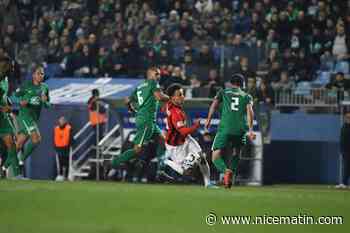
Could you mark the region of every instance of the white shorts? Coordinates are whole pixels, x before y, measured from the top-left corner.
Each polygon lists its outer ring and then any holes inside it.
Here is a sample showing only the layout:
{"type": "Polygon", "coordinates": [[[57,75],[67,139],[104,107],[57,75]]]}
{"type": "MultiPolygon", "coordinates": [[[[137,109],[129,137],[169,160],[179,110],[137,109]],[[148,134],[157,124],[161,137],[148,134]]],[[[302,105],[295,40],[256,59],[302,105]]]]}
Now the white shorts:
{"type": "Polygon", "coordinates": [[[187,136],[186,140],[183,145],[178,146],[174,146],[166,144],[166,154],[165,152],[166,158],[164,162],[164,163],[168,165],[176,171],[181,174],[182,174],[187,170],[193,167],[201,161],[202,152],[201,148],[198,143],[193,137],[189,136],[187,136]]]}

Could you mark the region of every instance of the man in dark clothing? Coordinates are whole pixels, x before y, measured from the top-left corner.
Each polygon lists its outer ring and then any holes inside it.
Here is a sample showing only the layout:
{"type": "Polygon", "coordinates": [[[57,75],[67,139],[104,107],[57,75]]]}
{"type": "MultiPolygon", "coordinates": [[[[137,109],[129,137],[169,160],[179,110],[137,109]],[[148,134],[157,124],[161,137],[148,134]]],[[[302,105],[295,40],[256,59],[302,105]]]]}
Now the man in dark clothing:
{"type": "Polygon", "coordinates": [[[345,188],[347,184],[348,186],[348,182],[350,175],[350,112],[345,113],[345,121],[343,125],[341,130],[340,147],[343,159],[343,174],[341,184],[336,187],[345,188]]]}

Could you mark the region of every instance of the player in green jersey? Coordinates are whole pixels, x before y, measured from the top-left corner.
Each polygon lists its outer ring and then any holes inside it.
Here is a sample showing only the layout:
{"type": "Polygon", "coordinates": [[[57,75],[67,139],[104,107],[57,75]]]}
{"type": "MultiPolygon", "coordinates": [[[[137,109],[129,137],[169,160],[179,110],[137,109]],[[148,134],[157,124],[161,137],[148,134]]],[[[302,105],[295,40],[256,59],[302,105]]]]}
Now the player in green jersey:
{"type": "Polygon", "coordinates": [[[3,142],[4,147],[2,153],[6,153],[6,160],[3,165],[6,170],[10,165],[13,170],[13,176],[19,176],[19,169],[17,156],[15,144],[13,138],[15,132],[15,128],[13,120],[11,116],[11,107],[9,102],[8,97],[9,86],[8,77],[11,71],[11,62],[7,57],[2,57],[0,60],[0,137],[3,142]]]}
{"type": "Polygon", "coordinates": [[[136,112],[136,133],[135,137],[133,141],[134,147],[131,149],[126,151],[120,155],[114,158],[112,162],[112,168],[107,176],[112,177],[116,174],[116,168],[122,163],[128,161],[133,158],[141,154],[142,150],[147,143],[152,139],[161,137],[160,131],[156,123],[156,117],[159,105],[159,101],[165,102],[169,100],[169,97],[163,93],[160,89],[158,82],[160,76],[160,72],[158,68],[152,67],[147,70],[147,79],[143,82],[134,90],[129,98],[126,98],[126,104],[130,110],[136,112]]]}
{"type": "Polygon", "coordinates": [[[241,90],[245,78],[239,74],[234,74],[231,80],[231,87],[219,91],[211,104],[205,126],[208,129],[210,125],[212,117],[217,108],[220,107],[220,112],[221,118],[213,144],[212,149],[212,160],[218,171],[225,174],[224,179],[224,184],[226,188],[231,188],[232,182],[233,172],[236,172],[238,166],[239,156],[241,148],[246,142],[246,136],[252,140],[256,137],[253,131],[253,120],[254,116],[252,98],[250,95],[241,90]],[[221,156],[223,149],[234,149],[234,155],[231,161],[231,166],[227,166],[221,156]]]}
{"type": "Polygon", "coordinates": [[[38,124],[42,107],[46,107],[46,108],[50,106],[49,99],[49,90],[47,85],[43,83],[44,77],[44,70],[42,66],[37,66],[34,70],[32,76],[32,80],[24,83],[22,87],[16,90],[15,96],[19,98],[20,103],[20,107],[19,114],[17,120],[19,127],[19,132],[16,137],[17,138],[16,145],[17,151],[21,151],[24,145],[25,145],[23,152],[20,155],[20,163],[22,164],[26,160],[41,141],[41,136],[39,131],[38,124]],[[31,140],[26,143],[29,137],[31,140]]]}

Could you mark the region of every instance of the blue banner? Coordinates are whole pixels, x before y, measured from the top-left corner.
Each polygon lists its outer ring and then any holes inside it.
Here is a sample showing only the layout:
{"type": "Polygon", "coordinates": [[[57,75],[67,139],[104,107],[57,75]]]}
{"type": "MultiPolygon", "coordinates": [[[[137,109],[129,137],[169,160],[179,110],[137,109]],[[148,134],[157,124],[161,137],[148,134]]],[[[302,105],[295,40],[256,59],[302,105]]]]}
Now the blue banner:
{"type": "Polygon", "coordinates": [[[99,89],[101,98],[119,99],[126,96],[130,95],[133,89],[144,80],[140,79],[115,79],[109,78],[89,79],[67,78],[57,79],[59,78],[54,78],[46,81],[46,83],[49,87],[50,91],[50,102],[54,104],[77,104],[86,103],[91,96],[91,91],[94,89],[99,89]]]}

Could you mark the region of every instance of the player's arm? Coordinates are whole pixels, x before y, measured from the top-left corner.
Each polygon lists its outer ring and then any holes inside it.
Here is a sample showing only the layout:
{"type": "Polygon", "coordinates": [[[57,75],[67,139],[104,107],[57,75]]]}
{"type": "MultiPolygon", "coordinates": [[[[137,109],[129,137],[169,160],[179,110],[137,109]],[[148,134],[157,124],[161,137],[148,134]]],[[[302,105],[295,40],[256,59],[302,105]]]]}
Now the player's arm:
{"type": "Polygon", "coordinates": [[[185,137],[190,134],[194,133],[200,126],[200,122],[199,119],[194,120],[193,124],[191,127],[187,127],[185,121],[186,123],[186,120],[180,112],[176,110],[172,109],[173,110],[167,111],[167,114],[170,114],[170,119],[172,124],[175,128],[181,135],[185,137]]]}
{"type": "Polygon", "coordinates": [[[50,89],[46,88],[44,93],[42,94],[41,98],[43,105],[45,108],[49,108],[51,105],[49,95],[49,90],[50,89]]]}
{"type": "Polygon", "coordinates": [[[200,126],[200,121],[201,120],[198,119],[194,120],[193,125],[190,127],[182,127],[178,129],[177,129],[180,133],[182,136],[186,137],[186,136],[191,134],[195,132],[200,126]]]}
{"type": "Polygon", "coordinates": [[[253,106],[250,104],[248,104],[246,108],[247,108],[247,115],[248,123],[249,131],[252,131],[253,129],[253,123],[254,115],[253,106]]]}
{"type": "Polygon", "coordinates": [[[12,111],[12,103],[9,98],[10,97],[6,97],[5,100],[6,101],[1,101],[0,106],[0,112],[7,113],[11,113],[12,111]]]}
{"type": "Polygon", "coordinates": [[[212,117],[218,107],[220,103],[219,99],[217,98],[215,98],[212,103],[209,109],[208,115],[205,123],[205,128],[208,129],[209,129],[211,122],[212,117]]]}
{"type": "MultiPolygon", "coordinates": [[[[0,100],[0,112],[6,113],[10,111],[11,111],[11,109],[9,105],[5,102],[0,100]]],[[[3,96],[4,92],[0,87],[0,97],[3,96]]]]}
{"type": "Polygon", "coordinates": [[[6,113],[10,113],[12,110],[11,106],[9,105],[0,105],[0,112],[6,113]]]}
{"type": "Polygon", "coordinates": [[[247,115],[248,126],[249,130],[248,133],[248,137],[251,139],[249,140],[254,140],[256,136],[253,131],[253,126],[254,116],[253,105],[252,100],[249,100],[249,102],[246,107],[247,115]]]}
{"type": "Polygon", "coordinates": [[[158,90],[154,91],[154,93],[153,93],[155,98],[157,99],[155,100],[162,102],[166,102],[170,99],[168,95],[164,94],[159,88],[158,90]]]}
{"type": "Polygon", "coordinates": [[[29,102],[29,98],[25,96],[26,92],[26,87],[24,83],[22,86],[18,88],[12,96],[11,99],[14,101],[12,102],[18,103],[23,107],[27,106],[29,102]]]}
{"type": "Polygon", "coordinates": [[[131,97],[125,97],[124,99],[124,103],[127,107],[129,112],[137,112],[136,109],[133,104],[133,98],[131,97]]]}

